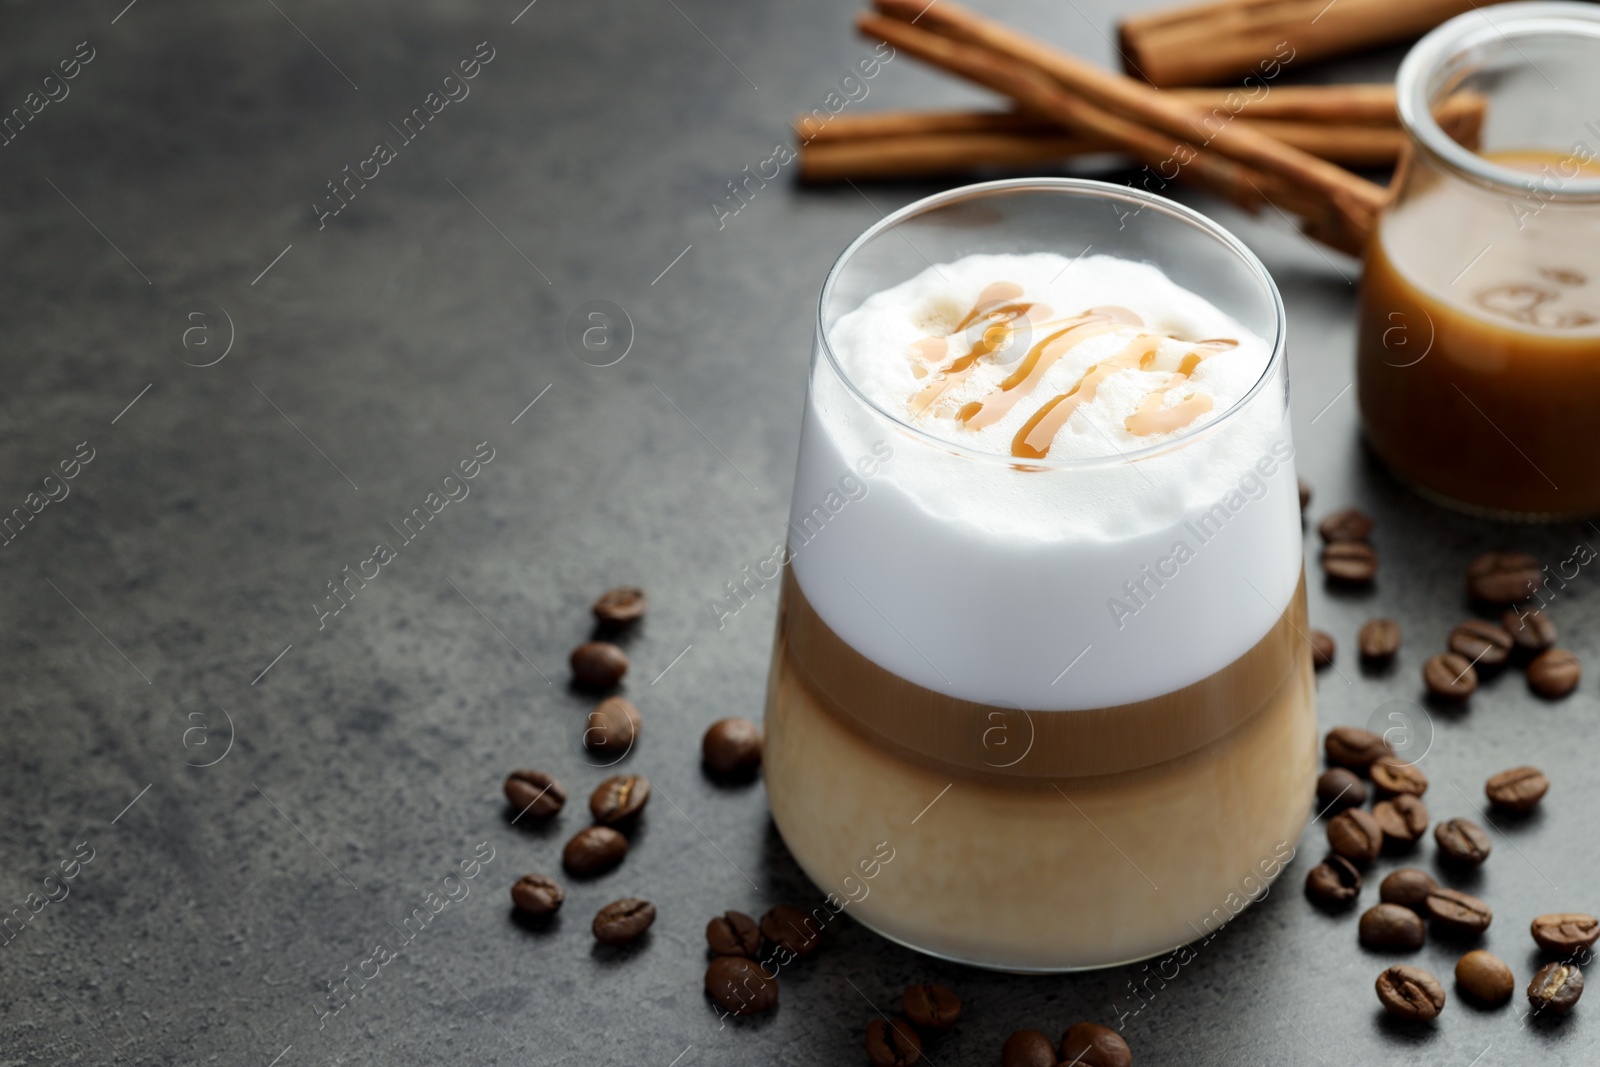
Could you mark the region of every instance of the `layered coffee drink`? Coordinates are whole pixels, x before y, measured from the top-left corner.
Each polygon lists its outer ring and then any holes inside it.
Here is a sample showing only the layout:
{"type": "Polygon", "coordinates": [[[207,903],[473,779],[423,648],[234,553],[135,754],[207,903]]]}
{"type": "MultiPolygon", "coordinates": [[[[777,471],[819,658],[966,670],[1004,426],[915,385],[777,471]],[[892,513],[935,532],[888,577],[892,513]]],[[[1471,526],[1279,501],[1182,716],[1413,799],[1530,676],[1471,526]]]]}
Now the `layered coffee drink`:
{"type": "MultiPolygon", "coordinates": [[[[1256,317],[1254,328],[1149,263],[1112,254],[978,251],[907,274],[851,273],[849,252],[824,293],[823,330],[806,410],[767,709],[765,774],[773,818],[795,858],[820,888],[848,899],[853,916],[888,937],[944,958],[1023,972],[1091,968],[1148,957],[1210,934],[1261,893],[1288,859],[1308,816],[1315,770],[1315,719],[1296,486],[1275,290],[1253,304],[1239,293],[1260,265],[1238,246],[1207,253],[1198,241],[1178,262],[1204,281],[1206,253],[1220,261],[1210,282],[1256,317]]],[[[1170,204],[1141,228],[1211,226],[1170,204]]],[[[971,247],[954,224],[911,243],[971,247]]],[[[1062,183],[1080,200],[1100,195],[1094,183],[1062,183]]]]}

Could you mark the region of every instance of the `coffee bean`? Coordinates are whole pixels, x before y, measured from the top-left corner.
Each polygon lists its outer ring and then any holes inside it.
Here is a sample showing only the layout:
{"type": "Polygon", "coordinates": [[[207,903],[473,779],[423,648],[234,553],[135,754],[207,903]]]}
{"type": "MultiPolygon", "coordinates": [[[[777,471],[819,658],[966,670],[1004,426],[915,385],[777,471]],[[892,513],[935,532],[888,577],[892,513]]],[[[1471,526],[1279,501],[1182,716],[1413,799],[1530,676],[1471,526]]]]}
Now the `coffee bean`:
{"type": "Polygon", "coordinates": [[[717,956],[708,966],[704,982],[706,991],[718,1005],[734,1015],[748,1015],[772,1010],[777,1004],[779,991],[775,973],[770,974],[754,961],[740,956],[717,956]]]}
{"type": "Polygon", "coordinates": [[[869,1063],[874,1067],[909,1067],[921,1058],[921,1041],[914,1028],[908,1023],[900,1021],[889,1022],[882,1019],[875,1019],[868,1023],[865,1042],[869,1063]]]}
{"type": "Polygon", "coordinates": [[[1332,909],[1346,905],[1358,897],[1362,884],[1362,877],[1359,871],[1349,860],[1336,854],[1328,856],[1325,860],[1308,871],[1305,886],[1306,895],[1314,903],[1325,908],[1332,909]]]}
{"type": "Polygon", "coordinates": [[[1317,780],[1317,795],[1319,803],[1325,810],[1337,811],[1363,805],[1367,799],[1368,793],[1366,785],[1351,771],[1342,767],[1327,769],[1317,780]]]}
{"type": "Polygon", "coordinates": [[[570,655],[570,665],[575,681],[580,685],[595,690],[608,690],[616,686],[628,669],[628,658],[623,650],[613,643],[601,641],[590,641],[578,646],[570,655]]]}
{"type": "Polygon", "coordinates": [[[625,753],[630,750],[637,738],[641,725],[641,719],[638,711],[630,702],[620,696],[612,696],[603,701],[589,714],[587,726],[583,735],[583,743],[588,750],[605,753],[625,753]]]}
{"type": "Polygon", "coordinates": [[[810,956],[819,945],[820,929],[811,917],[799,908],[787,905],[778,905],[766,912],[760,920],[760,931],[767,940],[801,958],[810,956]]]}
{"type": "Polygon", "coordinates": [[[1426,832],[1429,822],[1428,810],[1421,800],[1411,794],[1400,794],[1374,805],[1372,813],[1383,832],[1386,842],[1392,846],[1408,846],[1415,843],[1426,832]]]}
{"type": "Polygon", "coordinates": [[[1348,542],[1364,542],[1369,540],[1374,524],[1372,519],[1358,508],[1350,507],[1333,512],[1323,518],[1319,525],[1319,531],[1324,541],[1329,543],[1348,542]]]}
{"type": "Polygon", "coordinates": [[[1131,1067],[1132,1061],[1131,1052],[1126,1042],[1116,1030],[1096,1023],[1080,1022],[1071,1026],[1063,1035],[1060,1048],[1061,1062],[1082,1067],[1131,1067]]]}
{"type": "Polygon", "coordinates": [[[1424,871],[1414,868],[1401,868],[1392,872],[1380,882],[1379,893],[1381,901],[1409,908],[1420,913],[1426,911],[1427,897],[1439,888],[1435,880],[1424,871]]]}
{"type": "Polygon", "coordinates": [[[1365,729],[1349,726],[1340,726],[1329,731],[1324,740],[1324,749],[1330,763],[1356,770],[1366,770],[1377,758],[1393,755],[1393,751],[1383,737],[1365,729]]]}
{"type": "Polygon", "coordinates": [[[1486,832],[1476,824],[1466,819],[1456,818],[1442,822],[1435,827],[1435,842],[1445,858],[1455,863],[1476,866],[1487,860],[1492,848],[1492,843],[1486,832]]]}
{"type": "Polygon", "coordinates": [[[1425,934],[1423,922],[1416,912],[1397,904],[1380,903],[1363,913],[1358,923],[1358,940],[1364,947],[1382,950],[1416,950],[1423,945],[1425,934]]]}
{"type": "Polygon", "coordinates": [[[645,614],[648,604],[645,592],[638,587],[619,587],[607,591],[594,602],[591,610],[596,619],[602,624],[620,626],[634,622],[645,614]]]}
{"type": "Polygon", "coordinates": [[[1380,793],[1391,796],[1400,795],[1422,796],[1428,788],[1428,777],[1417,766],[1394,757],[1381,757],[1371,765],[1369,772],[1380,793]]]}
{"type": "Polygon", "coordinates": [[[1300,509],[1303,515],[1312,497],[1312,490],[1308,483],[1303,479],[1297,479],[1300,509]]]}
{"type": "Polygon", "coordinates": [[[1326,828],[1327,839],[1333,851],[1359,867],[1369,865],[1377,858],[1383,841],[1383,831],[1372,814],[1362,809],[1354,808],[1341,813],[1328,822],[1326,828]]]}
{"type": "Polygon", "coordinates": [[[540,917],[551,915],[561,908],[565,895],[564,887],[553,879],[541,874],[528,874],[521,877],[511,888],[511,896],[515,907],[520,911],[531,916],[540,917]]]}
{"type": "Polygon", "coordinates": [[[607,946],[618,946],[632,942],[642,935],[655,921],[657,911],[651,902],[637,898],[625,898],[606,905],[597,912],[592,923],[592,931],[597,941],[607,946]]]}
{"type": "Polygon", "coordinates": [[[741,912],[731,910],[708,921],[705,931],[706,940],[711,951],[716,955],[740,956],[753,959],[759,955],[761,939],[758,925],[753,918],[741,912]]]}
{"type": "Polygon", "coordinates": [[[563,866],[571,874],[583,877],[594,876],[610,870],[620,864],[628,849],[627,840],[615,830],[605,826],[591,826],[579,832],[566,843],[563,852],[563,866]]]}
{"type": "Polygon", "coordinates": [[[1527,678],[1530,688],[1538,695],[1546,699],[1559,699],[1571,693],[1579,683],[1581,676],[1581,667],[1577,658],[1572,652],[1559,648],[1552,648],[1537,656],[1527,667],[1527,678]]]}
{"type": "Polygon", "coordinates": [[[1537,1011],[1548,1010],[1555,1014],[1564,1015],[1572,1010],[1583,992],[1583,979],[1581,971],[1574,965],[1563,962],[1552,962],[1540,968],[1526,990],[1530,1002],[1537,1011]]]}
{"type": "Polygon", "coordinates": [[[1057,1067],[1058,1061],[1056,1046],[1049,1037],[1037,1030],[1019,1030],[1012,1033],[1004,1043],[1001,1055],[1001,1067],[1057,1067]]]}
{"type": "Polygon", "coordinates": [[[955,993],[944,985],[929,983],[908,986],[902,997],[902,1010],[912,1022],[923,1029],[944,1030],[954,1025],[960,1016],[961,1002],[955,993]]]}
{"type": "Polygon", "coordinates": [[[1437,929],[1441,932],[1458,936],[1480,934],[1488,928],[1492,921],[1492,910],[1487,903],[1474,896],[1451,888],[1438,887],[1426,898],[1426,908],[1437,929]]]}
{"type": "Polygon", "coordinates": [[[1331,666],[1334,661],[1336,650],[1336,644],[1332,636],[1324,631],[1314,629],[1309,632],[1309,640],[1311,645],[1313,666],[1318,670],[1331,666]]]}
{"type": "Polygon", "coordinates": [[[1511,636],[1516,646],[1526,651],[1539,652],[1554,646],[1558,636],[1557,629],[1552,619],[1540,609],[1521,609],[1514,607],[1506,610],[1502,617],[1502,625],[1511,636]]]}
{"type": "Polygon", "coordinates": [[[1531,934],[1541,949],[1571,957],[1593,946],[1600,937],[1600,919],[1590,915],[1578,913],[1555,913],[1538,916],[1531,924],[1531,934]]]}
{"type": "Polygon", "coordinates": [[[1462,622],[1452,632],[1448,640],[1448,647],[1450,651],[1463,657],[1479,671],[1492,671],[1502,666],[1508,661],[1515,643],[1510,633],[1502,627],[1489,622],[1474,619],[1462,622]]]}
{"type": "Polygon", "coordinates": [[[1514,813],[1525,813],[1534,810],[1549,789],[1549,780],[1543,772],[1533,766],[1520,766],[1494,775],[1485,783],[1485,791],[1490,802],[1500,809],[1514,813]]]}
{"type": "Polygon", "coordinates": [[[505,779],[504,792],[510,804],[517,809],[519,818],[524,814],[533,819],[546,819],[562,810],[566,797],[566,790],[553,776],[537,770],[515,770],[505,779]]]}
{"type": "Polygon", "coordinates": [[[1366,543],[1357,541],[1339,541],[1328,544],[1322,552],[1321,560],[1324,572],[1328,578],[1341,583],[1353,585],[1368,585],[1374,580],[1378,563],[1377,551],[1366,543]]]}
{"type": "Polygon", "coordinates": [[[1465,701],[1477,688],[1477,677],[1475,669],[1467,658],[1455,653],[1442,653],[1428,659],[1423,666],[1423,678],[1430,695],[1440,700],[1455,703],[1465,701]]]}
{"type": "Polygon", "coordinates": [[[1401,632],[1399,624],[1395,620],[1384,618],[1376,618],[1365,622],[1358,633],[1358,647],[1364,660],[1380,663],[1390,661],[1397,653],[1401,644],[1401,632]]]}
{"type": "Polygon", "coordinates": [[[1495,553],[1483,554],[1473,560],[1467,570],[1467,590],[1472,599],[1490,604],[1509,605],[1533,595],[1543,585],[1543,574],[1536,560],[1531,556],[1520,553],[1495,553]]]}
{"type": "Polygon", "coordinates": [[[707,729],[702,741],[702,756],[704,766],[712,775],[723,778],[742,778],[751,776],[760,765],[762,757],[762,737],[760,729],[749,718],[731,717],[718,720],[707,729]]]}
{"type": "Polygon", "coordinates": [[[607,778],[592,793],[589,804],[591,813],[596,823],[608,826],[616,826],[633,820],[643,809],[649,800],[651,789],[649,781],[644,777],[636,775],[620,775],[607,778]]]}
{"type": "Polygon", "coordinates": [[[1376,981],[1377,995],[1384,1008],[1397,1017],[1409,1021],[1428,1021],[1438,1017],[1446,1001],[1445,989],[1432,974],[1419,968],[1403,965],[1387,968],[1376,981]]]}
{"type": "Polygon", "coordinates": [[[1466,953],[1458,960],[1455,970],[1456,984],[1469,999],[1486,1006],[1493,1006],[1506,1002],[1514,992],[1515,982],[1513,973],[1508,965],[1488,951],[1480,949],[1466,953]]]}

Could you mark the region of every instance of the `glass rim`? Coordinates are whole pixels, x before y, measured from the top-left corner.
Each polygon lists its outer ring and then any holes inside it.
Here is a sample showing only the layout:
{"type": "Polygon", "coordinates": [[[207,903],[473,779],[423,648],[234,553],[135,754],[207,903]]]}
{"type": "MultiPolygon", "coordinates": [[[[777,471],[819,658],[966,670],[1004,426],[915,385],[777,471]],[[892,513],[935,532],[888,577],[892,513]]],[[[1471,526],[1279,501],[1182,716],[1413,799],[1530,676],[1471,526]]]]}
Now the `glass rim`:
{"type": "Polygon", "coordinates": [[[1600,12],[1593,4],[1556,0],[1533,0],[1474,9],[1450,19],[1425,35],[1405,56],[1396,75],[1397,109],[1402,126],[1429,155],[1456,173],[1492,190],[1520,194],[1534,193],[1557,202],[1582,202],[1600,198],[1600,178],[1566,180],[1552,188],[1539,177],[1498,164],[1468,149],[1446,134],[1432,113],[1427,80],[1455,58],[1476,47],[1500,41],[1510,45],[1520,55],[1514,38],[1557,36],[1583,36],[1600,43],[1600,12]]]}
{"type": "Polygon", "coordinates": [[[1286,312],[1279,288],[1258,256],[1232,233],[1202,213],[1167,198],[1131,187],[1092,179],[1036,177],[998,180],[971,184],[924,197],[882,217],[850,242],[830,267],[819,295],[816,325],[817,344],[837,377],[859,402],[901,430],[941,450],[983,462],[1035,470],[1098,469],[1153,458],[1213,434],[1248,407],[1286,362],[1286,312]],[[1092,457],[1026,459],[980,450],[930,433],[880,405],[855,382],[833,351],[825,321],[836,280],[860,248],[906,221],[955,203],[999,194],[1025,191],[1064,193],[1077,196],[1137,203],[1142,211],[1147,206],[1189,223],[1239,258],[1270,295],[1274,327],[1269,358],[1257,379],[1237,401],[1201,426],[1179,432],[1177,436],[1143,448],[1092,457]]]}

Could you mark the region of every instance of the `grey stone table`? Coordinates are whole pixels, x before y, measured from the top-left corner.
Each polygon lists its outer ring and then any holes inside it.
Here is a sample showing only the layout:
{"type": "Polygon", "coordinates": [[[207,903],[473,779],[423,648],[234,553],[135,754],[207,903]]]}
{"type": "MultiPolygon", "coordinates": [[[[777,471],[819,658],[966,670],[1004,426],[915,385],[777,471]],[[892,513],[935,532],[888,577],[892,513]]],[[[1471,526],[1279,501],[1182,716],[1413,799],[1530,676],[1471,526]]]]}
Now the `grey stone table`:
{"type": "MultiPolygon", "coordinates": [[[[966,998],[966,1022],[929,1052],[934,1065],[993,1062],[1005,1033],[1130,1011],[1136,968],[1049,979],[996,975],[930,962],[845,921],[820,956],[785,979],[779,1012],[723,1029],[701,994],[703,923],[711,913],[813,896],[767,819],[761,787],[716,788],[698,770],[699,733],[716,716],[759,713],[773,618],[772,590],[718,627],[710,602],[783,531],[818,283],[853,234],[934,185],[801,190],[785,172],[732,213],[726,185],[773,156],[793,113],[819,106],[869,48],[850,33],[851,3],[756,5],[695,0],[350,3],[9,0],[0,14],[0,111],[25,108],[0,151],[3,374],[0,379],[0,510],[38,510],[1,548],[0,911],[16,915],[0,949],[0,1064],[805,1064],[861,1062],[862,1028],[910,980],[948,981],[966,998]],[[559,922],[538,931],[512,921],[505,888],[524,870],[551,869],[600,770],[579,744],[587,701],[566,689],[565,654],[585,633],[588,601],[619,581],[648,585],[656,607],[630,647],[645,736],[625,766],[652,778],[659,792],[625,866],[573,891],[559,922]],[[580,801],[545,829],[508,826],[498,784],[514,765],[549,767],[580,801]],[[649,895],[662,913],[646,943],[625,952],[595,949],[586,920],[607,899],[649,895]],[[324,996],[435,891],[454,898],[336,1014],[324,996]],[[574,357],[568,320],[592,299],[616,304],[622,361],[574,357]],[[330,583],[377,567],[349,603],[331,598],[330,583]],[[443,479],[465,460],[477,475],[450,501],[443,479]]],[[[1395,1029],[1380,1019],[1371,983],[1385,962],[1356,946],[1352,920],[1313,912],[1298,888],[1321,843],[1313,826],[1284,879],[1124,1021],[1142,1064],[1593,1063],[1596,1004],[1553,1027],[1452,1004],[1432,1029],[1395,1029]]],[[[1593,529],[1494,527],[1426,506],[1372,467],[1359,446],[1350,382],[1356,264],[1316,250],[1282,224],[1195,199],[1260,250],[1289,300],[1300,469],[1317,490],[1313,512],[1357,502],[1377,515],[1384,573],[1374,593],[1338,597],[1312,582],[1312,616],[1350,651],[1358,623],[1377,612],[1400,618],[1410,641],[1390,674],[1363,674],[1348,654],[1319,680],[1323,723],[1365,722],[1389,700],[1419,700],[1419,664],[1461,614],[1460,568],[1481,546],[1522,546],[1555,564],[1593,529]]],[[[1512,675],[1431,724],[1434,813],[1469,814],[1486,774],[1524,760],[1542,763],[1557,783],[1542,815],[1504,832],[1477,884],[1501,909],[1486,942],[1527,978],[1532,914],[1597,906],[1593,681],[1555,706],[1535,701],[1512,675]]],[[[996,13],[1109,63],[1112,5],[1005,0],[996,13]]],[[[902,58],[882,68],[859,107],[966,102],[979,96],[902,58]]],[[[1593,576],[1585,570],[1553,605],[1571,648],[1599,663],[1593,576]]],[[[1387,77],[1393,54],[1303,77],[1387,77]]],[[[1454,953],[1434,944],[1419,961],[1447,975],[1454,953]]]]}

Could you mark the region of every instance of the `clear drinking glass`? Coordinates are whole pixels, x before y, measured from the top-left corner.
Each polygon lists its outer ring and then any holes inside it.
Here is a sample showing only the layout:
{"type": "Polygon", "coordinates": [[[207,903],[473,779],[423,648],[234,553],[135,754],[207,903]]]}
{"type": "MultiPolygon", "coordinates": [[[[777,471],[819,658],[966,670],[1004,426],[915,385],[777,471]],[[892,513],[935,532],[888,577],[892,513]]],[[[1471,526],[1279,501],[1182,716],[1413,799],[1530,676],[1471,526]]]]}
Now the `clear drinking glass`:
{"type": "Polygon", "coordinates": [[[972,185],[914,203],[869,229],[847,248],[823,283],[767,700],[764,772],[772,814],[790,852],[826,897],[811,913],[819,927],[844,910],[882,935],[932,955],[1012,971],[1065,971],[1139,960],[1208,936],[1255,898],[1287,862],[1310,811],[1316,766],[1314,692],[1306,628],[1301,525],[1288,412],[1282,300],[1261,262],[1233,236],[1189,208],[1125,187],[1061,178],[972,185]],[[995,455],[936,438],[873,402],[845,372],[828,341],[835,322],[872,294],[971,253],[1088,252],[1151,263],[1271,344],[1270,363],[1243,399],[1205,425],[1151,447],[1068,462],[995,455]]]}

